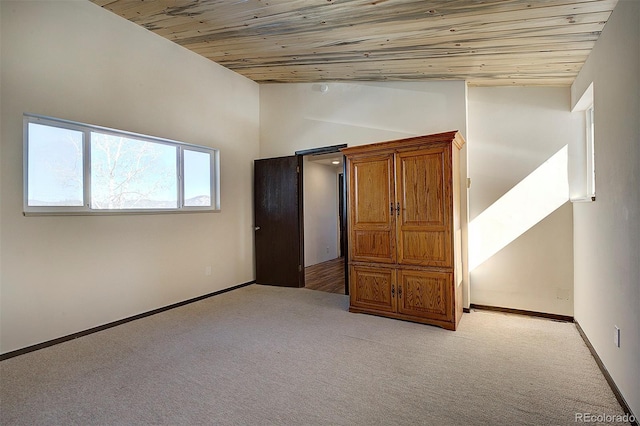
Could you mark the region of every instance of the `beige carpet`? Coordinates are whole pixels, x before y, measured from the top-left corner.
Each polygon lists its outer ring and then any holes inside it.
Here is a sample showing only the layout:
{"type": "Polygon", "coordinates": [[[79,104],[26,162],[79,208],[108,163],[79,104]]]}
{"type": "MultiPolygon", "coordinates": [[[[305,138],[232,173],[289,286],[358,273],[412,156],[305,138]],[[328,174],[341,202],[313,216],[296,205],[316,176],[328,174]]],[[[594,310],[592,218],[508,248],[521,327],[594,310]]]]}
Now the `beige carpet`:
{"type": "Polygon", "coordinates": [[[465,313],[459,331],[451,332],[435,327],[347,312],[348,296],[298,289],[287,289],[253,285],[39,351],[0,362],[0,424],[5,425],[135,425],[152,424],[191,425],[502,425],[552,425],[575,424],[575,413],[624,414],[573,324],[488,312],[465,313]]]}

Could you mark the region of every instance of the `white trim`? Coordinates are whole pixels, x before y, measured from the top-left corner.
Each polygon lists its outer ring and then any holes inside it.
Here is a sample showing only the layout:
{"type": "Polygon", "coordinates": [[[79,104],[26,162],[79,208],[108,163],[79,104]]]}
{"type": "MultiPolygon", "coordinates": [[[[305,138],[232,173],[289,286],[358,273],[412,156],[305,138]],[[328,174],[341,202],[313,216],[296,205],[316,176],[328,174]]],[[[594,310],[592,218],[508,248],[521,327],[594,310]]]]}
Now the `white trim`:
{"type": "Polygon", "coordinates": [[[594,93],[594,86],[592,82],[587,88],[572,110],[572,112],[580,111],[584,111],[593,105],[594,93]]]}

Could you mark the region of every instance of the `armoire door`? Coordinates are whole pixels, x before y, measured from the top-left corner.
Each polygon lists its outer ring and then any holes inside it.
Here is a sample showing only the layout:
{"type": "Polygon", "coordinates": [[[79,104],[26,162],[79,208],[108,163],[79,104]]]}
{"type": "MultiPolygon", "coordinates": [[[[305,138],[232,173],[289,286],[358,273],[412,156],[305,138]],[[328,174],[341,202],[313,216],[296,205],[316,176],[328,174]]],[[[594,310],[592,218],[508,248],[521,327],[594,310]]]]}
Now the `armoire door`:
{"type": "Polygon", "coordinates": [[[395,240],[395,215],[393,154],[380,155],[353,159],[350,164],[350,172],[349,189],[351,225],[350,256],[350,261],[384,263],[395,263],[396,259],[395,240]]]}
{"type": "Polygon", "coordinates": [[[396,155],[396,174],[397,196],[400,209],[397,219],[398,223],[398,263],[406,265],[448,267],[453,265],[451,255],[451,182],[451,160],[450,149],[446,147],[436,147],[409,152],[401,152],[396,155]]]}
{"type": "Polygon", "coordinates": [[[359,265],[354,265],[350,267],[350,301],[351,307],[388,312],[396,312],[396,273],[395,269],[384,267],[375,267],[359,265]]]}
{"type": "Polygon", "coordinates": [[[423,318],[428,318],[443,321],[451,321],[453,317],[452,290],[452,273],[435,272],[426,270],[415,270],[399,269],[397,272],[397,313],[423,318]]]}

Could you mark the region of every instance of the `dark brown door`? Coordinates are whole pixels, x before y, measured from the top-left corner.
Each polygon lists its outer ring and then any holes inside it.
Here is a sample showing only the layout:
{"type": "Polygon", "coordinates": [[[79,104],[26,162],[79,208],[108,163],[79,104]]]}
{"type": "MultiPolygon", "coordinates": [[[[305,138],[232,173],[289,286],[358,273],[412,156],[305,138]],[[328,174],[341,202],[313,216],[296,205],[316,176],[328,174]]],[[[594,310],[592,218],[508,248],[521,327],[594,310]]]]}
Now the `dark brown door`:
{"type": "Polygon", "coordinates": [[[345,249],[346,234],[345,233],[345,219],[344,210],[345,206],[344,193],[345,195],[344,186],[344,173],[340,173],[338,176],[338,202],[339,206],[338,210],[339,228],[339,257],[344,257],[346,252],[345,249]]]}
{"type": "Polygon", "coordinates": [[[302,233],[303,225],[302,204],[298,201],[302,199],[302,187],[301,182],[302,156],[285,157],[255,160],[254,165],[254,210],[256,265],[256,283],[260,284],[291,287],[304,287],[304,263],[302,233]]]}

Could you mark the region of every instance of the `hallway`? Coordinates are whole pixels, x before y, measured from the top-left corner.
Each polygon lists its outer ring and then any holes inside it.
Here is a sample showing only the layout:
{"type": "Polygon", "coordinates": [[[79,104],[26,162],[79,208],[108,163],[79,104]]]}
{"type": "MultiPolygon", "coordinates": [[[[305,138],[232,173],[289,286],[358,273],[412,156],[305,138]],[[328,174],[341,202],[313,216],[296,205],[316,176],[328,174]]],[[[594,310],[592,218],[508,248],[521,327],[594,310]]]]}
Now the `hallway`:
{"type": "Polygon", "coordinates": [[[332,293],[345,294],[344,257],[338,258],[310,266],[305,268],[305,288],[313,290],[317,290],[332,293]]]}

